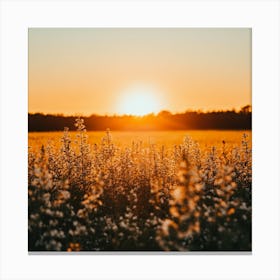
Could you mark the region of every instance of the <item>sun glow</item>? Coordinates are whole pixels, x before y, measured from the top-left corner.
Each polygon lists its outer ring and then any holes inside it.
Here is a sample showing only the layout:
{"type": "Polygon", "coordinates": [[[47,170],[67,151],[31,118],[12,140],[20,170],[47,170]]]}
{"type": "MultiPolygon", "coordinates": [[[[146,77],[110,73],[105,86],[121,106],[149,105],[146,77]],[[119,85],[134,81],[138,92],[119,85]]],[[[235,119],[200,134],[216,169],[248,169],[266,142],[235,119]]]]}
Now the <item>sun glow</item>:
{"type": "Polygon", "coordinates": [[[122,95],[119,106],[119,113],[121,114],[141,116],[151,113],[156,113],[160,111],[160,105],[159,94],[157,90],[151,87],[138,86],[134,86],[123,91],[121,95],[122,95]]]}

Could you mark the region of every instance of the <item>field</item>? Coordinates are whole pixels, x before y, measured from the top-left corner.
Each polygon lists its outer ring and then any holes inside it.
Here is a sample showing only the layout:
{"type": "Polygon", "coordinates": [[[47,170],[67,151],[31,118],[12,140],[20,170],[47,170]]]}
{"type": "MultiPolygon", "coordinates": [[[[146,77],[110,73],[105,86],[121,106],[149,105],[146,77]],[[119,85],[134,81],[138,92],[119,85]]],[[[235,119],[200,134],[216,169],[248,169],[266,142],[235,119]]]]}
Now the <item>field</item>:
{"type": "Polygon", "coordinates": [[[28,225],[29,251],[251,251],[251,187],[252,179],[251,156],[251,131],[176,131],[140,132],[86,132],[82,119],[77,118],[76,122],[77,132],[69,132],[66,128],[65,132],[29,133],[28,174],[28,225]]]}

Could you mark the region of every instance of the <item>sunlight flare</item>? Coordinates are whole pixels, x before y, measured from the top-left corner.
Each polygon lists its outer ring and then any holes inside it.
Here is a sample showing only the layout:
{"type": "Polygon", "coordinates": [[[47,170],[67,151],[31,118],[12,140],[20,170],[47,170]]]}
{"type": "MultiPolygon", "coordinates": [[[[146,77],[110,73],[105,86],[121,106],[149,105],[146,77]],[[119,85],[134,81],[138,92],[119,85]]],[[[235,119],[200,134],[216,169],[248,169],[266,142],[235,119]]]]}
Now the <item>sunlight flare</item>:
{"type": "Polygon", "coordinates": [[[119,113],[129,115],[141,116],[152,113],[156,113],[160,111],[160,101],[159,94],[158,90],[152,87],[146,86],[134,86],[126,89],[121,93],[121,97],[119,105],[119,113]]]}

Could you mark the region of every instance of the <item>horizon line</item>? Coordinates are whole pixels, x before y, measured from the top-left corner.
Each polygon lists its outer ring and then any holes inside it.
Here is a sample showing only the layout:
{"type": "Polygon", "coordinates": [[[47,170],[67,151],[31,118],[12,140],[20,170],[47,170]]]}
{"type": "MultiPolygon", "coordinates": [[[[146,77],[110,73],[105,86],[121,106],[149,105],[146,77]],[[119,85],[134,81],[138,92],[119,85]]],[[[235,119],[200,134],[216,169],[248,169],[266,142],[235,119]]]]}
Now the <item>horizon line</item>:
{"type": "Polygon", "coordinates": [[[86,118],[94,116],[101,117],[133,117],[140,118],[148,116],[157,116],[164,112],[165,113],[167,113],[171,115],[183,114],[188,113],[207,113],[228,112],[234,112],[238,113],[242,111],[243,108],[252,108],[252,104],[248,104],[244,106],[241,106],[238,110],[237,108],[217,109],[211,109],[207,110],[199,109],[186,109],[185,111],[177,112],[172,112],[166,109],[164,109],[158,112],[153,112],[142,115],[132,114],[107,113],[101,114],[92,113],[90,114],[74,113],[70,114],[58,113],[35,112],[28,112],[28,115],[34,115],[38,114],[47,116],[48,115],[54,116],[69,117],[82,117],[86,118]]]}

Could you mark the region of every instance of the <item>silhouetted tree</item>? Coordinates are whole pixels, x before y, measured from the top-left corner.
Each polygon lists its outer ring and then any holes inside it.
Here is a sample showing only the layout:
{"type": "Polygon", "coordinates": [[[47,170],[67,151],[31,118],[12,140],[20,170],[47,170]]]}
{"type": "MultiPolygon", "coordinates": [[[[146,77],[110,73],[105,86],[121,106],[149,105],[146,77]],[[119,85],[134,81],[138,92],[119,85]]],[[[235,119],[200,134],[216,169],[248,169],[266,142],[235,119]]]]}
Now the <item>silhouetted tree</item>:
{"type": "MultiPolygon", "coordinates": [[[[138,130],[176,130],[199,129],[229,129],[234,130],[251,129],[251,125],[252,109],[250,105],[242,107],[240,111],[231,110],[225,111],[214,111],[210,112],[192,111],[186,111],[185,113],[173,114],[168,111],[162,111],[156,115],[154,114],[150,114],[140,117],[124,115],[104,116],[94,115],[94,114],[89,117],[84,117],[85,123],[88,130],[105,130],[109,128],[112,130],[129,130],[133,131],[138,130]]],[[[75,130],[74,124],[76,117],[72,116],[68,117],[61,115],[46,115],[38,113],[28,115],[28,131],[54,131],[63,130],[65,126],[71,130],[75,130]]]]}

